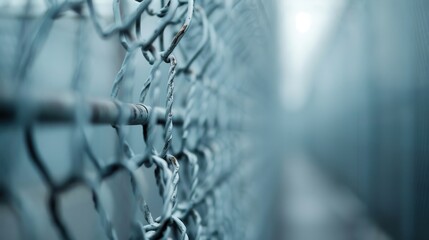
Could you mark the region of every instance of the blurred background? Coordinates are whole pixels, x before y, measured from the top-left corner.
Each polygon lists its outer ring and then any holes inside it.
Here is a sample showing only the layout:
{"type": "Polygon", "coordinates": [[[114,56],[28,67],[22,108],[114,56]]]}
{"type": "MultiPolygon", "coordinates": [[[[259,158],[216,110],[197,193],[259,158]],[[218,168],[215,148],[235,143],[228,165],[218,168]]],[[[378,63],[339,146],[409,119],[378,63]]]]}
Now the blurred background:
{"type": "Polygon", "coordinates": [[[287,239],[429,239],[429,136],[428,131],[429,115],[429,51],[429,3],[423,0],[324,0],[279,1],[279,18],[281,37],[280,46],[281,51],[282,86],[279,93],[284,111],[283,123],[285,127],[284,135],[286,152],[284,189],[285,207],[284,221],[288,227],[283,231],[287,239]]]}

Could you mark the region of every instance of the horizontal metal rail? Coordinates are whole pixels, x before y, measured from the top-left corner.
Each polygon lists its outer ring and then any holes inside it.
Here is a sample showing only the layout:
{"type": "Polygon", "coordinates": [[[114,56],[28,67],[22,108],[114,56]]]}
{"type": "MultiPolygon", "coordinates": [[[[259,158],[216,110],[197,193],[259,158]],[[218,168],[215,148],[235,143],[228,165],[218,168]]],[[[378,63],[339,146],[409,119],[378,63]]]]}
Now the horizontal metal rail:
{"type": "MultiPolygon", "coordinates": [[[[165,109],[160,107],[153,108],[139,103],[125,103],[117,101],[105,99],[89,100],[80,100],[85,102],[81,103],[75,98],[68,96],[66,97],[63,96],[59,97],[40,97],[29,100],[16,100],[12,98],[5,98],[0,97],[0,123],[12,123],[20,120],[37,122],[42,123],[70,123],[74,121],[79,104],[86,106],[85,111],[87,111],[88,121],[94,124],[106,124],[143,125],[148,123],[151,114],[155,114],[156,120],[158,124],[165,124],[165,109]],[[19,115],[25,115],[25,118],[20,118],[19,115]]],[[[173,113],[173,123],[176,125],[183,125],[184,115],[179,111],[173,113]]]]}

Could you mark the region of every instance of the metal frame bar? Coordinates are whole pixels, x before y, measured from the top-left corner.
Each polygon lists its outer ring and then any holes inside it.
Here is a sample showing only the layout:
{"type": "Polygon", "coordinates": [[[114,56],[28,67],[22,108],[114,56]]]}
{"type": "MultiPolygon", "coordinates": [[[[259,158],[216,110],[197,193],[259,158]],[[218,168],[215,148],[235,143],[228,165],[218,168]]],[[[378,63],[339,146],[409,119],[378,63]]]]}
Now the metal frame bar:
{"type": "MultiPolygon", "coordinates": [[[[0,123],[8,123],[19,122],[20,119],[27,122],[52,123],[70,123],[75,121],[75,114],[78,108],[79,103],[76,98],[70,96],[66,97],[55,97],[32,98],[31,101],[8,99],[0,99],[0,123]],[[19,118],[21,114],[25,114],[25,118],[19,118]]],[[[129,125],[143,125],[148,123],[151,114],[156,114],[157,124],[165,124],[165,108],[157,107],[153,108],[140,103],[124,103],[119,101],[104,99],[96,99],[94,100],[84,100],[83,106],[88,106],[87,111],[88,121],[94,124],[109,124],[114,125],[118,124],[129,125]]],[[[184,121],[184,117],[181,111],[173,112],[173,123],[176,125],[182,125],[184,121]]]]}

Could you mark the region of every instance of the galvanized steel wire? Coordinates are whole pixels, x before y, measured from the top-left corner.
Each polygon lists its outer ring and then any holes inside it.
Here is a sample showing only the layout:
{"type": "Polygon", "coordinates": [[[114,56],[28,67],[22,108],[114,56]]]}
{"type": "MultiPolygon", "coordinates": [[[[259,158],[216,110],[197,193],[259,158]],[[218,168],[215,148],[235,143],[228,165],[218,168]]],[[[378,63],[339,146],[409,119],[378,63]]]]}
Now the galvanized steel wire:
{"type": "MultiPolygon", "coordinates": [[[[260,189],[253,179],[257,174],[262,179],[261,170],[265,163],[256,161],[257,155],[249,131],[257,124],[259,108],[266,92],[262,86],[270,75],[261,71],[268,64],[268,54],[259,54],[265,50],[253,44],[265,40],[258,35],[264,35],[264,16],[259,1],[220,1],[168,0],[112,1],[113,22],[106,25],[97,10],[97,3],[91,0],[45,1],[43,14],[37,17],[37,23],[30,32],[24,16],[20,30],[27,33],[19,38],[19,53],[13,64],[13,75],[8,79],[2,79],[1,84],[6,87],[1,90],[1,124],[13,124],[23,128],[26,146],[32,164],[42,179],[48,191],[46,207],[59,237],[63,239],[73,239],[73,233],[61,214],[60,197],[77,186],[88,188],[106,239],[119,239],[111,217],[105,207],[105,200],[100,193],[100,185],[115,174],[121,172],[128,174],[133,196],[130,239],[210,239],[214,238],[247,239],[258,236],[255,232],[260,228],[251,221],[259,204],[265,204],[255,192],[260,189]],[[29,73],[38,55],[50,47],[44,45],[56,21],[70,15],[78,21],[75,50],[77,55],[68,96],[59,95],[45,101],[33,98],[29,92],[36,83],[29,82],[29,73]],[[84,74],[89,31],[96,31],[101,39],[118,39],[125,53],[119,70],[113,80],[110,99],[90,99],[86,87],[91,80],[84,74]],[[74,128],[71,145],[72,163],[70,172],[59,181],[48,167],[35,137],[34,128],[40,122],[69,122],[74,128]],[[117,134],[117,152],[112,163],[107,163],[93,151],[86,130],[88,126],[95,123],[111,124],[117,134]],[[162,209],[159,217],[153,215],[142,191],[142,181],[135,175],[143,168],[153,169],[159,194],[162,200],[162,209]],[[142,131],[141,137],[145,142],[144,151],[136,152],[129,143],[129,124],[133,125],[130,131],[142,131]],[[134,77],[136,57],[140,53],[151,67],[149,75],[134,77]],[[144,29],[141,25],[149,18],[160,19],[152,31],[144,29]],[[137,100],[133,96],[134,88],[142,89],[137,100]],[[161,73],[164,65],[170,68],[165,76],[161,73]],[[175,138],[180,144],[175,148],[171,147],[175,138]],[[162,147],[157,147],[156,141],[162,141],[162,147]],[[92,165],[93,172],[88,170],[88,164],[92,165]],[[182,90],[177,93],[176,86],[182,90]],[[250,200],[257,198],[262,202],[250,200]],[[162,127],[162,138],[159,132],[162,127]]],[[[25,207],[31,196],[20,195],[5,176],[0,180],[1,202],[15,212],[24,237],[32,238],[34,230],[30,221],[32,210],[25,207]]],[[[30,14],[33,5],[30,0],[23,6],[24,14],[30,14]]],[[[3,155],[2,165],[14,164],[3,155]]]]}

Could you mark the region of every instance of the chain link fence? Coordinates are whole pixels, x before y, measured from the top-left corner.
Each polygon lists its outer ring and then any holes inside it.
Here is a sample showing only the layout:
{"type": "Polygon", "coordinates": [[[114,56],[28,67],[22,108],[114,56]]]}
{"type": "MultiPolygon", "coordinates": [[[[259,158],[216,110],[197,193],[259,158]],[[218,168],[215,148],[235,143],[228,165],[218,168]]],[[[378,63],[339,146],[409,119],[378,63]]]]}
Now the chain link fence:
{"type": "Polygon", "coordinates": [[[1,5],[0,118],[0,217],[3,239],[22,238],[103,239],[258,239],[266,232],[270,223],[264,218],[269,212],[270,196],[267,192],[273,180],[269,159],[264,157],[268,151],[263,142],[265,118],[270,116],[266,107],[271,101],[275,85],[272,21],[273,1],[158,0],[116,1],[79,0],[69,1],[46,0],[42,1],[1,1],[1,5]]]}

